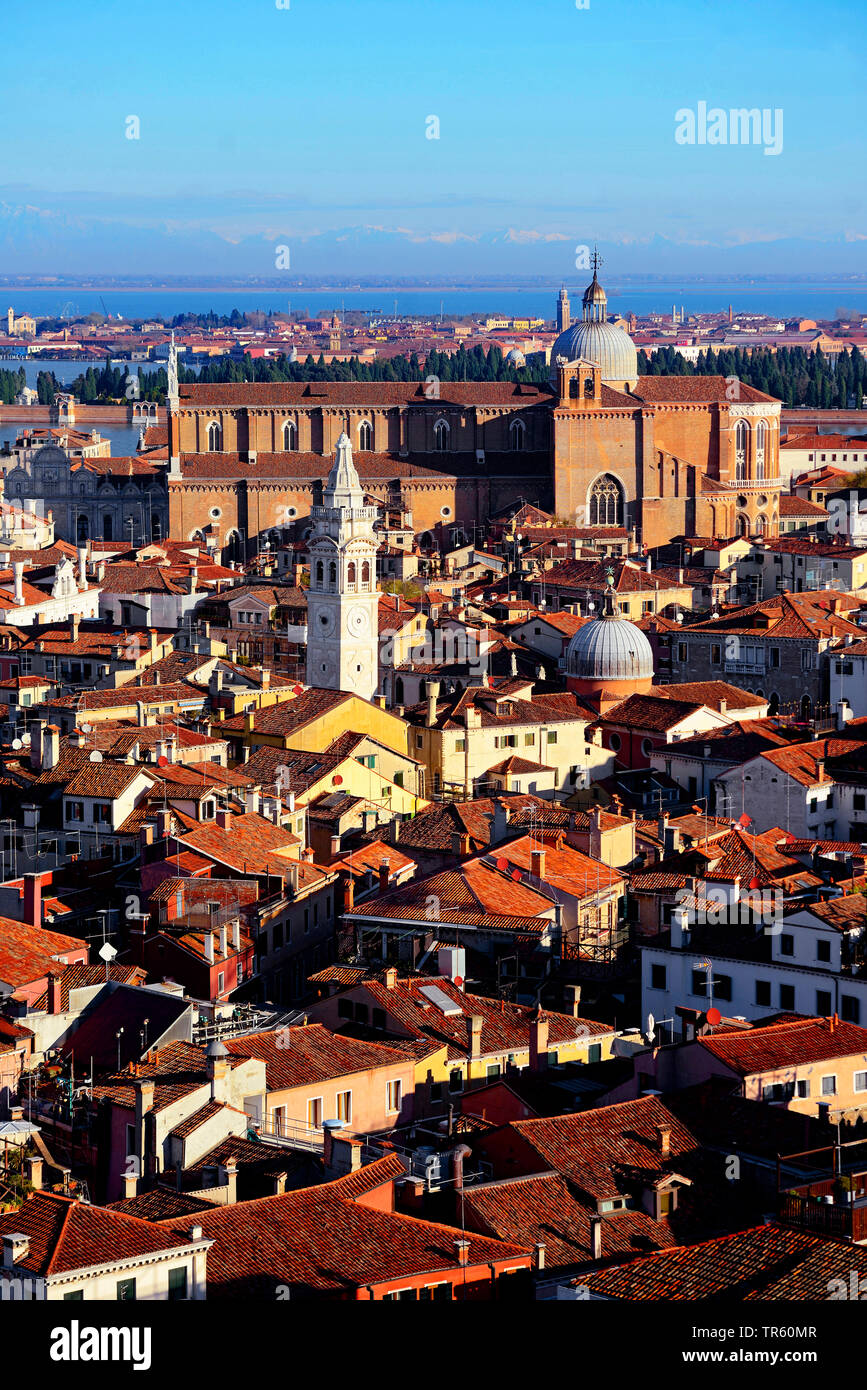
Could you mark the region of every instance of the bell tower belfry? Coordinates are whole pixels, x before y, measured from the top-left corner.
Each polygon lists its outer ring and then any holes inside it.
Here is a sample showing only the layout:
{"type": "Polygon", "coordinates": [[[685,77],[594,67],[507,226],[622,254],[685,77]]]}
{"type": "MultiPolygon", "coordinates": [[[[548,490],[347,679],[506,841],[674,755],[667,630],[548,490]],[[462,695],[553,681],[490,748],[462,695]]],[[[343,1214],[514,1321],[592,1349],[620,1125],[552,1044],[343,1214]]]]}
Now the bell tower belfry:
{"type": "Polygon", "coordinates": [[[308,597],[307,682],[310,686],[348,691],[370,700],[378,686],[378,591],[376,577],[377,535],[375,529],[377,508],[365,505],[363,492],[353,460],[351,442],[346,433],[341,433],[336,446],[335,460],[323,489],[322,505],[312,507],[313,533],[309,542],[310,582],[308,597]]]}

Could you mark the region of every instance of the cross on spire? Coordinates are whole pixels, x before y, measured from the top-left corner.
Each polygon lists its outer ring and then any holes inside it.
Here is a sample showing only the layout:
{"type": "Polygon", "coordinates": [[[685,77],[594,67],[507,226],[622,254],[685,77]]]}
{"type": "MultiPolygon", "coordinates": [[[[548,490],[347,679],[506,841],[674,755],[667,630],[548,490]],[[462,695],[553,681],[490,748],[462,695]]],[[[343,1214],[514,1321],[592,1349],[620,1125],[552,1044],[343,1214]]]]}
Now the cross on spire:
{"type": "Polygon", "coordinates": [[[600,266],[604,263],[604,259],[599,254],[595,243],[594,246],[594,250],[591,259],[591,263],[595,277],[599,266],[600,266]]]}

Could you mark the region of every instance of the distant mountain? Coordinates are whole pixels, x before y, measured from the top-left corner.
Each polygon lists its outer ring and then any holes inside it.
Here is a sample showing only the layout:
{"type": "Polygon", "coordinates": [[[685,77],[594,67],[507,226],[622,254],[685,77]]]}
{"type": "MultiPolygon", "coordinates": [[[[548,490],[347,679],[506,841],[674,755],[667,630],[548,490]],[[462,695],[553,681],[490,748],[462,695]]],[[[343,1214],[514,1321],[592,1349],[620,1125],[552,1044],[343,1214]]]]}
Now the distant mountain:
{"type": "MultiPolygon", "coordinates": [[[[143,225],[141,221],[64,212],[0,200],[0,264],[6,274],[160,274],[276,277],[278,247],[289,246],[288,282],[300,276],[336,277],[411,276],[423,281],[448,277],[548,277],[576,284],[588,272],[576,266],[576,240],[561,233],[513,228],[475,235],[462,231],[429,233],[405,228],[362,225],[306,235],[277,230],[232,240],[216,232],[191,226],[143,225]]],[[[625,275],[708,275],[815,274],[822,267],[830,277],[867,270],[867,241],[833,238],[823,242],[796,238],[726,245],[679,243],[655,234],[643,240],[598,243],[606,264],[602,277],[610,284],[625,275]]]]}

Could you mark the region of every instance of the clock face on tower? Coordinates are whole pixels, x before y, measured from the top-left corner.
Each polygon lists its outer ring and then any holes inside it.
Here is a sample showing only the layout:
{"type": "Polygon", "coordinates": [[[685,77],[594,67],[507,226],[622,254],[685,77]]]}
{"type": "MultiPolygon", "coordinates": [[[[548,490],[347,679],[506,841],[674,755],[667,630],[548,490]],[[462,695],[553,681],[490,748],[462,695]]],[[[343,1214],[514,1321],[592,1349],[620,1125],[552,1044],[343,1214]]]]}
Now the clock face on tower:
{"type": "Polygon", "coordinates": [[[324,608],[319,611],[316,620],[316,631],[321,635],[328,636],[334,631],[335,623],[335,617],[332,608],[324,608]]]}
{"type": "Polygon", "coordinates": [[[359,605],[354,605],[349,609],[346,620],[348,632],[355,637],[366,636],[370,629],[370,619],[367,609],[359,605]]]}

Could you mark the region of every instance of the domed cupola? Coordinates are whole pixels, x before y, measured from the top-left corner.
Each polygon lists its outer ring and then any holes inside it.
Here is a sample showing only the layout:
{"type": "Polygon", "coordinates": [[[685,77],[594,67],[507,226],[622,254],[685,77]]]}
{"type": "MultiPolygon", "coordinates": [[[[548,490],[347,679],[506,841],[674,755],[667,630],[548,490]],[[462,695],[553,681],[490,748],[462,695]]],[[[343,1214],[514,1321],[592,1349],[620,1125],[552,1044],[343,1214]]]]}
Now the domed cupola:
{"type": "Polygon", "coordinates": [[[556,339],[551,350],[551,376],[555,378],[559,359],[565,362],[580,360],[594,363],[602,368],[602,381],[618,389],[630,390],[635,386],[638,376],[637,352],[631,338],[624,330],[609,322],[607,316],[607,296],[597,277],[597,270],[602,258],[594,251],[592,281],[585,291],[582,300],[582,319],[565,329],[556,339]]]}
{"type": "Polygon", "coordinates": [[[569,642],[565,656],[566,683],[569,689],[595,702],[625,699],[629,694],[650,692],[654,673],[654,660],[651,645],[642,630],[621,616],[616,607],[612,573],[609,569],[603,612],[600,617],[583,624],[569,642]]]}

